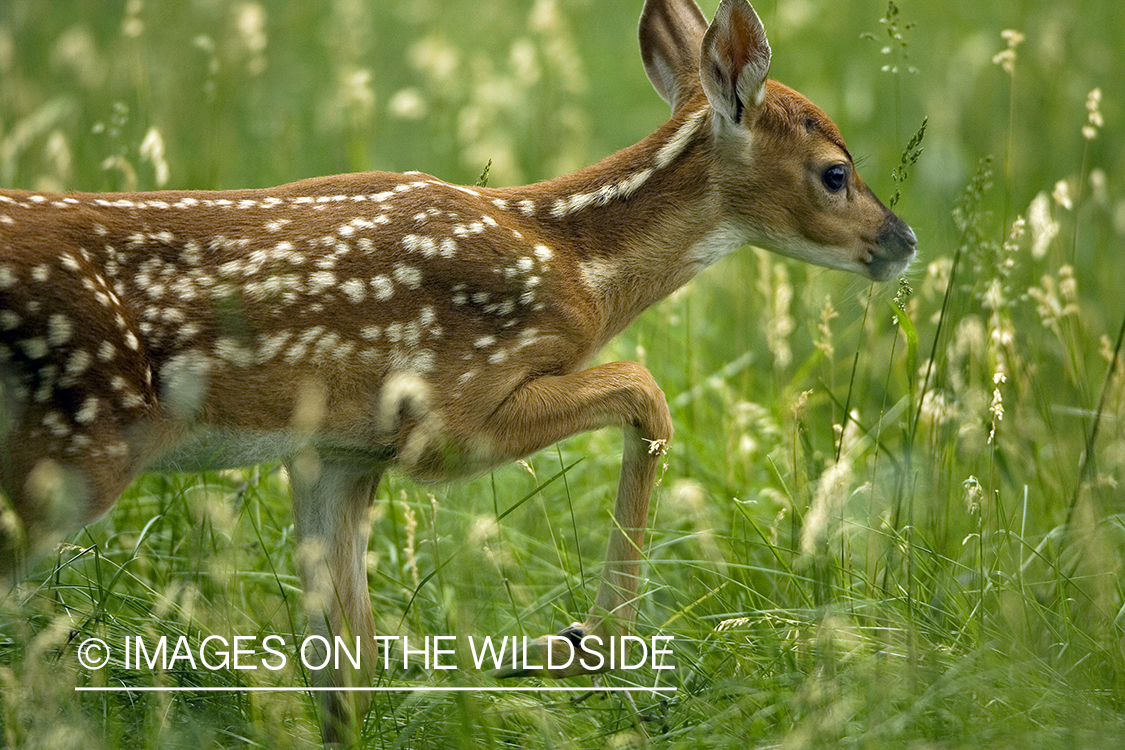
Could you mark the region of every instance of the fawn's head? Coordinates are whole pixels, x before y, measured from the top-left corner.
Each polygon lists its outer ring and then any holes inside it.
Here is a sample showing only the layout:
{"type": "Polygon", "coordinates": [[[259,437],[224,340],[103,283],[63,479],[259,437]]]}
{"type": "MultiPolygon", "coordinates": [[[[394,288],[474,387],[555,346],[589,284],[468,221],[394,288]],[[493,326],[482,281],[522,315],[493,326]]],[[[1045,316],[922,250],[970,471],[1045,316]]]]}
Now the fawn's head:
{"type": "Polygon", "coordinates": [[[658,92],[677,112],[710,105],[713,134],[713,168],[723,208],[723,221],[745,242],[818,265],[856,272],[876,280],[885,281],[903,270],[914,253],[916,239],[911,229],[877,199],[856,172],[854,162],[835,124],[817,106],[796,91],[767,78],[772,53],[759,18],[746,0],[723,0],[709,27],[694,0],[647,0],[640,27],[641,50],[647,74],[658,92]]]}

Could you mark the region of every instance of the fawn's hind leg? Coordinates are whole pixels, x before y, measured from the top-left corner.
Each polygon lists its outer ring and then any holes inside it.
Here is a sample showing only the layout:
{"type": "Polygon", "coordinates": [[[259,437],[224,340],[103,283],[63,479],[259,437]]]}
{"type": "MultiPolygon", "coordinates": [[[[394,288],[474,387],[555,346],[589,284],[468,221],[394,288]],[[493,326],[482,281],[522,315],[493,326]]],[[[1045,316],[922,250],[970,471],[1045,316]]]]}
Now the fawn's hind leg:
{"type": "Polygon", "coordinates": [[[23,407],[9,424],[7,433],[0,444],[0,566],[0,579],[17,575],[26,562],[45,552],[67,534],[94,520],[107,511],[138,474],[140,459],[115,420],[103,420],[87,425],[76,424],[58,406],[34,404],[23,407]]]}

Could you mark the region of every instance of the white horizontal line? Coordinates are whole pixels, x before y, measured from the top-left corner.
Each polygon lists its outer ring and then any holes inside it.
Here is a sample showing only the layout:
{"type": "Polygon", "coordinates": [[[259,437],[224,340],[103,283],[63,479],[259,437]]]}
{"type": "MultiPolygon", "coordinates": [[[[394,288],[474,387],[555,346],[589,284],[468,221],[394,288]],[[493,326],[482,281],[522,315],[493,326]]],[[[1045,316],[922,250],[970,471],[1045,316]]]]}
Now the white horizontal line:
{"type": "Polygon", "coordinates": [[[123,686],[119,687],[87,687],[77,686],[75,692],[127,693],[132,692],[243,692],[247,693],[260,692],[477,692],[481,693],[530,692],[674,692],[679,689],[675,687],[506,687],[424,686],[322,687],[311,686],[307,687],[279,686],[268,687],[234,687],[212,686],[186,687],[123,686]]]}

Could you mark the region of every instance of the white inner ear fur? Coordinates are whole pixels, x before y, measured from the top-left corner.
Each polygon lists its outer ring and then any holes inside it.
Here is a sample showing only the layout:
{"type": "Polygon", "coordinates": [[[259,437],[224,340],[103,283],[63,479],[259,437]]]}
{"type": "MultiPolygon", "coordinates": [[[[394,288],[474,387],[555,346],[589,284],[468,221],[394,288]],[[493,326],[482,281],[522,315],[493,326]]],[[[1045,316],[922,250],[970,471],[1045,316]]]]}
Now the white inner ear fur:
{"type": "Polygon", "coordinates": [[[674,113],[681,98],[682,94],[679,89],[674,70],[662,57],[654,57],[650,65],[646,70],[654,88],[663,100],[671,106],[674,113]]]}

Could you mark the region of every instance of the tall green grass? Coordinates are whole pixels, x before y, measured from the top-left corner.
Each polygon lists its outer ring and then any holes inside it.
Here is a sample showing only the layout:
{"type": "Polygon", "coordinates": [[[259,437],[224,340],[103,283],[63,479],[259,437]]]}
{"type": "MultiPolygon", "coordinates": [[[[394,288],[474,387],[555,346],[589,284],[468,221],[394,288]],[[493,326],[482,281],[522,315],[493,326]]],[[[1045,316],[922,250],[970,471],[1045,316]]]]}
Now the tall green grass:
{"type": "MultiPolygon", "coordinates": [[[[1120,39],[1125,7],[1086,2],[869,5],[758,2],[774,48],[773,74],[819,102],[841,126],[868,182],[919,232],[921,257],[907,277],[911,295],[746,249],[645,315],[602,355],[645,362],[667,392],[677,430],[652,508],[638,633],[674,635],[675,670],[607,675],[600,684],[676,686],[674,695],[562,694],[376,694],[362,736],[367,747],[976,747],[1111,748],[1125,743],[1125,601],[1120,573],[1125,562],[1125,364],[1122,356],[1125,208],[1120,39]],[[925,138],[908,143],[926,116],[925,138]]],[[[667,112],[644,80],[633,37],[639,6],[569,0],[371,3],[14,1],[0,5],[0,177],[5,186],[60,189],[259,186],[352,169],[419,169],[471,184],[491,160],[490,185],[528,181],[577,167],[647,134],[667,112]]],[[[106,518],[80,532],[0,602],[0,742],[13,747],[294,747],[316,742],[313,701],[306,693],[75,693],[75,686],[301,686],[301,670],[127,669],[120,659],[93,673],[79,666],[75,647],[86,638],[279,635],[294,643],[304,631],[284,476],[273,466],[240,473],[142,479],[106,518]]],[[[604,545],[620,455],[620,436],[609,431],[580,437],[464,486],[421,487],[392,475],[380,489],[368,570],[382,634],[538,634],[557,630],[588,609],[604,545]]],[[[382,674],[382,684],[496,685],[472,670],[427,674],[417,669],[382,674]]]]}

